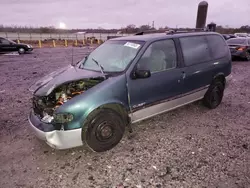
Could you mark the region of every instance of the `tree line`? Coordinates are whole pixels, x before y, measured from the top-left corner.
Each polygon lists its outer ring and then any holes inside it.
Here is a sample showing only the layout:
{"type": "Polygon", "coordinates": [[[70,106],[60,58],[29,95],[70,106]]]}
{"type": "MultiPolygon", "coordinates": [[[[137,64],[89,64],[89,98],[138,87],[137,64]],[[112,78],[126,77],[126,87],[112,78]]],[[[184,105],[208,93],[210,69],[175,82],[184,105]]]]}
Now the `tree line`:
{"type": "MultiPolygon", "coordinates": [[[[0,32],[10,32],[29,33],[74,33],[78,32],[97,33],[115,33],[119,32],[124,33],[135,33],[147,30],[151,30],[156,28],[149,25],[145,25],[137,26],[133,24],[129,24],[129,25],[123,28],[117,29],[105,29],[100,27],[96,29],[59,29],[52,26],[46,27],[36,27],[16,26],[6,26],[0,25],[0,32]]],[[[220,33],[229,34],[242,32],[245,33],[250,33],[250,26],[248,25],[241,26],[240,28],[231,28],[227,26],[222,26],[220,25],[216,27],[216,31],[220,33]]],[[[170,28],[167,26],[163,27],[158,28],[158,30],[162,30],[170,28]]],[[[189,29],[187,28],[177,28],[180,29],[189,29]]]]}

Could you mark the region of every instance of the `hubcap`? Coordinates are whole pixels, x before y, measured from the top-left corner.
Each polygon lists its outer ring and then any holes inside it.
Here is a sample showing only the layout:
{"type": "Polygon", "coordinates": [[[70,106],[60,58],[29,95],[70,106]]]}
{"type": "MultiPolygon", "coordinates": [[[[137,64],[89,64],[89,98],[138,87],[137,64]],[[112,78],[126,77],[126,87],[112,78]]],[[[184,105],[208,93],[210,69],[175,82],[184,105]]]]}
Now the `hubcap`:
{"type": "Polygon", "coordinates": [[[250,53],[246,53],[247,60],[250,60],[250,53]]]}
{"type": "Polygon", "coordinates": [[[100,124],[97,129],[97,136],[96,134],[97,138],[101,141],[104,141],[111,138],[113,135],[113,130],[111,126],[108,122],[104,122],[100,124]]]}

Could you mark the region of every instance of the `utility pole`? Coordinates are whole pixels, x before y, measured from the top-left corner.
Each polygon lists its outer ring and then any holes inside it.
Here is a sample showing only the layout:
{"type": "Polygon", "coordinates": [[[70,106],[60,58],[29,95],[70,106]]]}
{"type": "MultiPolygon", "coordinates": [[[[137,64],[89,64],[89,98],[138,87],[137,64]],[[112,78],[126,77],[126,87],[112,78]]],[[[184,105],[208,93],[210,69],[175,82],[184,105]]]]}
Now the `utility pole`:
{"type": "Polygon", "coordinates": [[[154,20],[152,23],[152,28],[154,28],[154,20]]]}

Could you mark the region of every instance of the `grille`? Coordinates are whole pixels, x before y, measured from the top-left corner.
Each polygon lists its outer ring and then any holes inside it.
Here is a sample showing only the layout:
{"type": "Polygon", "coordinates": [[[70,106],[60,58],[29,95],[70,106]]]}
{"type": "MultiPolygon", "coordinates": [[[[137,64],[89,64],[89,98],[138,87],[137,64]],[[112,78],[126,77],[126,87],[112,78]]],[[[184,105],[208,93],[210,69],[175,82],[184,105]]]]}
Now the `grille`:
{"type": "Polygon", "coordinates": [[[35,114],[39,116],[41,117],[39,118],[43,118],[44,104],[43,99],[42,99],[38,97],[34,96],[32,100],[33,108],[35,114]]]}

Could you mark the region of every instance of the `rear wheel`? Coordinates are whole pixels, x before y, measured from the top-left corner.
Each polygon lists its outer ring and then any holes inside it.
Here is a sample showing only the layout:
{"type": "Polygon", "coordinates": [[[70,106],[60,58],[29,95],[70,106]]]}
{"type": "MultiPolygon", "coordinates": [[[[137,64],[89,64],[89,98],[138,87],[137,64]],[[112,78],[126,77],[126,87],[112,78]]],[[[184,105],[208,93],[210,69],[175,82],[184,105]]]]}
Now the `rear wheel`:
{"type": "Polygon", "coordinates": [[[203,99],[203,102],[205,106],[211,109],[213,109],[220,105],[221,102],[224,94],[224,85],[221,80],[217,80],[213,83],[212,83],[205,95],[203,99]]]}
{"type": "Polygon", "coordinates": [[[108,109],[101,109],[91,115],[91,117],[87,120],[86,125],[87,127],[83,133],[83,137],[84,137],[87,144],[91,149],[97,152],[101,152],[109,150],[116,146],[119,143],[123,136],[125,129],[125,123],[121,117],[118,113],[112,110],[108,109]]]}
{"type": "Polygon", "coordinates": [[[18,51],[19,54],[24,54],[25,50],[24,48],[19,48],[18,51]]]}
{"type": "Polygon", "coordinates": [[[246,52],[246,60],[249,61],[250,61],[250,52],[246,52]]]}

